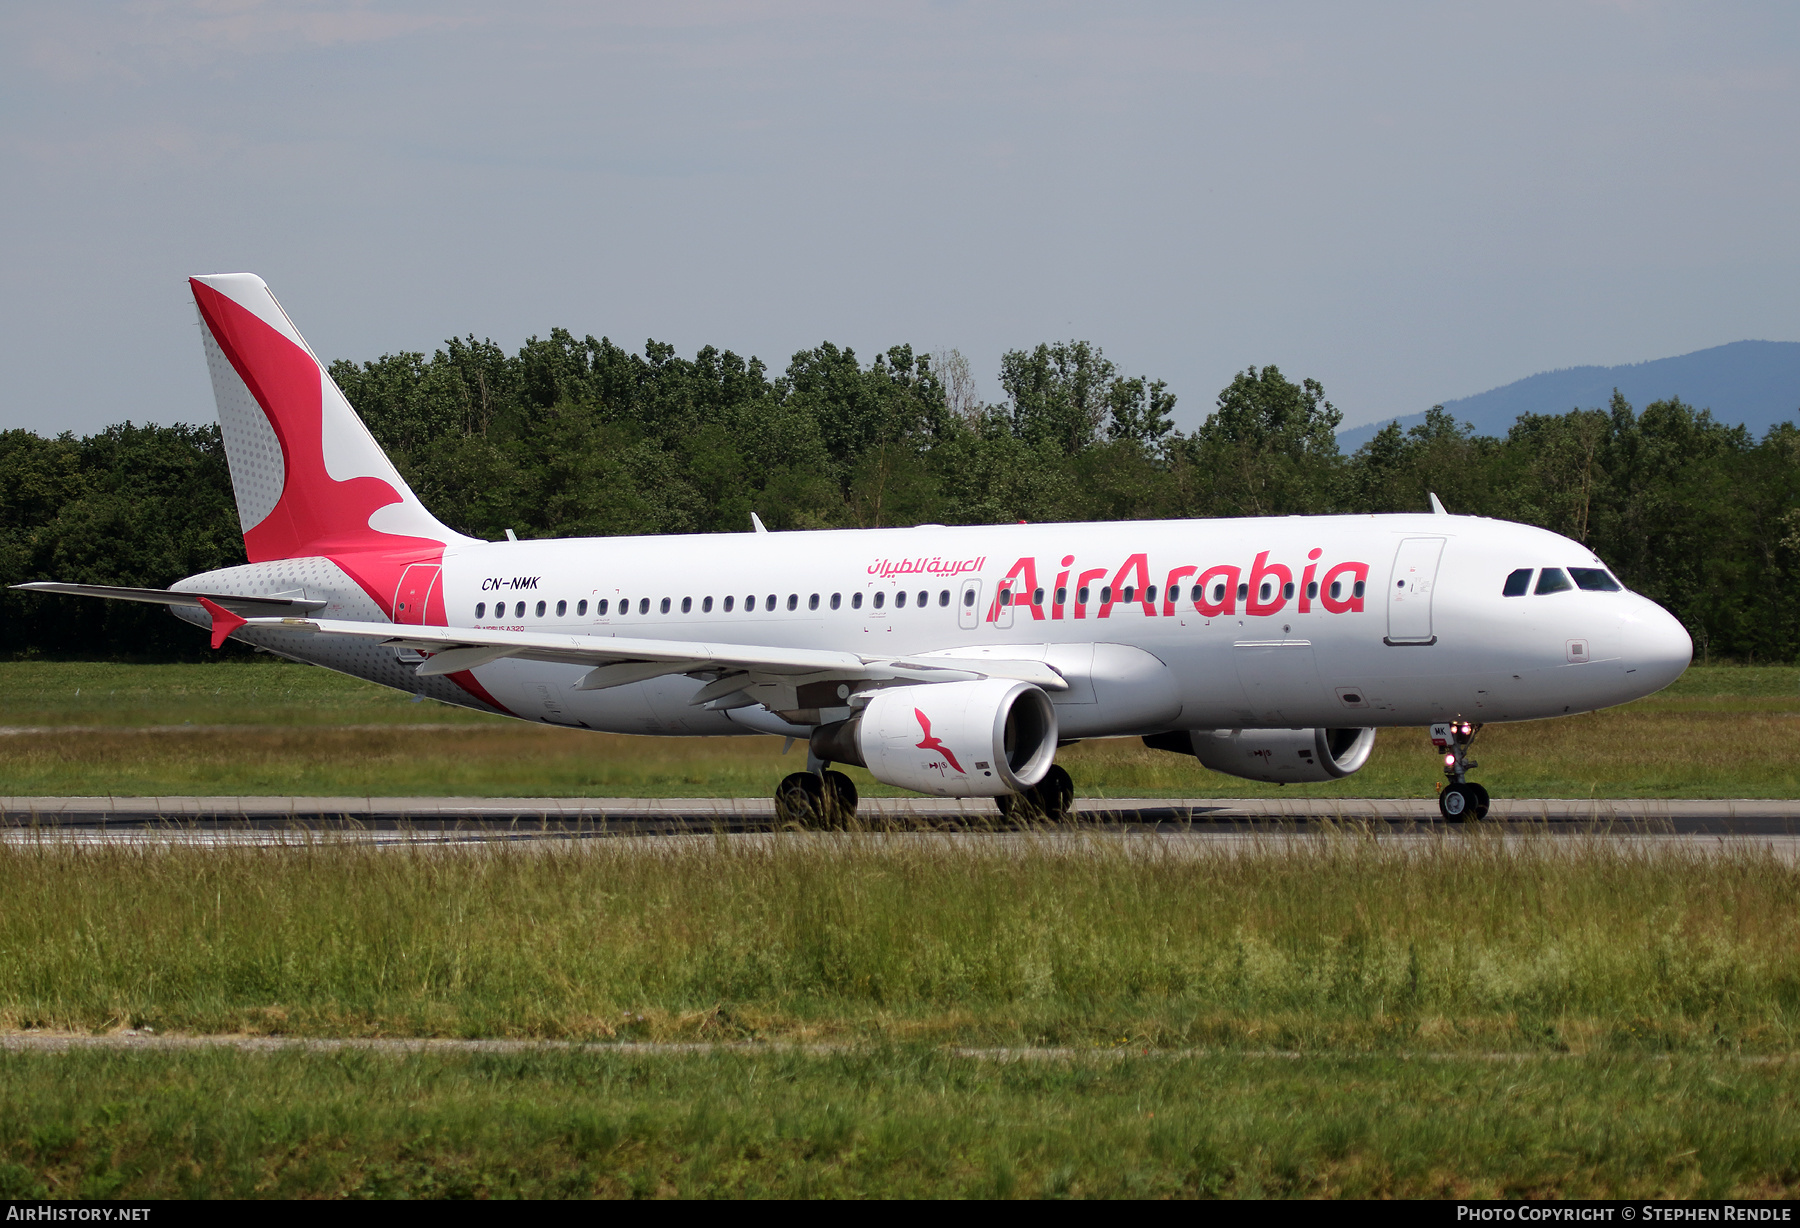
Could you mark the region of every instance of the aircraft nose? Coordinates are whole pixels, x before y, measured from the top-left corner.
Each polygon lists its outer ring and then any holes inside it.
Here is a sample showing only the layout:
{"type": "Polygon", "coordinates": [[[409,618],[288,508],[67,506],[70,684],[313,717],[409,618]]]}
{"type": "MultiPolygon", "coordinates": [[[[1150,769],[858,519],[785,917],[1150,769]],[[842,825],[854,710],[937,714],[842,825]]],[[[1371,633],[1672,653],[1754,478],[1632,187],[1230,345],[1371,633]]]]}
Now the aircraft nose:
{"type": "Polygon", "coordinates": [[[1691,663],[1693,647],[1691,637],[1678,619],[1653,601],[1639,598],[1638,608],[1624,619],[1626,668],[1636,671],[1630,675],[1635,688],[1648,695],[1667,686],[1677,679],[1691,663]]]}

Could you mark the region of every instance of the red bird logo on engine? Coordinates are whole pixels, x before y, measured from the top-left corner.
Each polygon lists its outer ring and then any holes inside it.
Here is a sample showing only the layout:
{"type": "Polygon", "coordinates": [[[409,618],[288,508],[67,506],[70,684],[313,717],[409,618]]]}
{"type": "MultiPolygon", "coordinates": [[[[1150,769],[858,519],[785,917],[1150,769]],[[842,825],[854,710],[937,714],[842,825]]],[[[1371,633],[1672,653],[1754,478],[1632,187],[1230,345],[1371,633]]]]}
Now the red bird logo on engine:
{"type": "Polygon", "coordinates": [[[960,774],[966,774],[949,748],[944,745],[931,731],[930,721],[920,709],[915,708],[915,715],[919,722],[925,738],[916,747],[941,754],[951,767],[960,774]]]}

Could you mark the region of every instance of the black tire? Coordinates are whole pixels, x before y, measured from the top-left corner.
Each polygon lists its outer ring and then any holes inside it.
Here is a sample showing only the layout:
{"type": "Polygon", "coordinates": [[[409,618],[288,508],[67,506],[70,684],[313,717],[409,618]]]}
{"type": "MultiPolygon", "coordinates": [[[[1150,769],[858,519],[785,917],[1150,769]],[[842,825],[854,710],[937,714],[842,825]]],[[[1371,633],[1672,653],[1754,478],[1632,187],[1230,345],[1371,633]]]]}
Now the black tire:
{"type": "Polygon", "coordinates": [[[1477,820],[1486,819],[1491,806],[1491,798],[1487,789],[1482,785],[1472,782],[1467,786],[1475,792],[1475,799],[1474,816],[1477,820]]]}
{"type": "Polygon", "coordinates": [[[1067,772],[1059,766],[1053,764],[1044,778],[1023,792],[999,796],[994,799],[1002,815],[1011,820],[1031,822],[1058,823],[1067,821],[1073,815],[1073,783],[1067,772]]]}
{"type": "Polygon", "coordinates": [[[1067,771],[1060,766],[1053,764],[1044,777],[1032,790],[1032,796],[1045,820],[1052,822],[1066,822],[1074,817],[1074,792],[1072,779],[1067,771]]]}
{"type": "Polygon", "coordinates": [[[834,827],[846,827],[855,822],[859,800],[859,794],[853,781],[846,774],[833,770],[827,770],[822,775],[822,791],[823,812],[828,823],[834,827]]]}
{"type": "Polygon", "coordinates": [[[799,772],[788,775],[780,782],[774,794],[776,823],[778,827],[792,827],[811,828],[821,826],[824,816],[824,783],[819,775],[811,772],[799,772]]]}
{"type": "Polygon", "coordinates": [[[1461,822],[1478,817],[1475,812],[1478,799],[1475,787],[1465,784],[1448,784],[1440,792],[1438,798],[1440,811],[1445,820],[1452,822],[1461,822]]]}

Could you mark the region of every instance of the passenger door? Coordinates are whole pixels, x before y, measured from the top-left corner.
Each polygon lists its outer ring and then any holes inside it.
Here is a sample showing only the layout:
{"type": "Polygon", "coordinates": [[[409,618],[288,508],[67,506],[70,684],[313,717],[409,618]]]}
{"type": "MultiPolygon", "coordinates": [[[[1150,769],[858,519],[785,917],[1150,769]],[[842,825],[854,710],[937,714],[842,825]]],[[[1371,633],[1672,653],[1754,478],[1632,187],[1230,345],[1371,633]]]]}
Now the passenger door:
{"type": "Polygon", "coordinates": [[[1434,643],[1432,612],[1433,588],[1445,539],[1440,537],[1404,539],[1399,545],[1388,589],[1388,634],[1385,641],[1391,645],[1434,643]]]}

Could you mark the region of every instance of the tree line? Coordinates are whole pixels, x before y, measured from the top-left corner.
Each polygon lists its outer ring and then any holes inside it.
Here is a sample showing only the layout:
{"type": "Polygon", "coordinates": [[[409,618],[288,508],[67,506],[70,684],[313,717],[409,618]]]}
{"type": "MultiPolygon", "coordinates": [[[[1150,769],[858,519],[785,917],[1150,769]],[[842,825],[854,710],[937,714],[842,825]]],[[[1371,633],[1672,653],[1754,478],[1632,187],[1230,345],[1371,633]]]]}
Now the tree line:
{"type": "MultiPolygon", "coordinates": [[[[640,353],[557,329],[509,354],[490,341],[455,339],[430,356],[411,352],[331,365],[332,375],[426,505],[454,528],[484,538],[744,531],[754,510],[774,529],[1426,510],[1432,491],[1453,511],[1535,523],[1588,544],[1631,586],[1674,610],[1706,658],[1788,662],[1800,654],[1800,426],[1784,422],[1758,439],[1674,398],[1636,409],[1615,393],[1610,405],[1519,418],[1503,438],[1480,436],[1436,406],[1412,429],[1390,425],[1348,456],[1336,444],[1341,416],[1315,379],[1290,380],[1275,365],[1245,368],[1219,394],[1212,414],[1191,434],[1172,428],[1175,399],[1162,381],[1124,374],[1090,342],[1049,343],[1003,356],[997,403],[979,399],[965,358],[896,346],[866,362],[830,343],[794,355],[784,371],[708,346],[689,359],[653,340],[640,353]]],[[[162,587],[188,574],[243,562],[243,547],[218,427],[123,425],[83,438],[0,432],[0,581],[49,579],[162,587]]],[[[9,593],[0,596],[0,653],[183,659],[207,655],[202,637],[156,608],[9,593]]]]}

